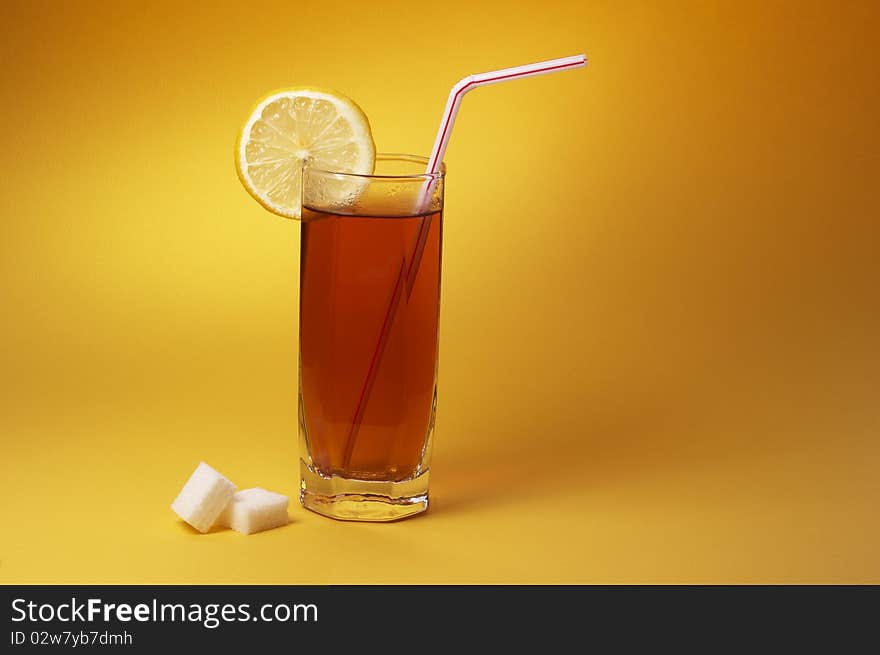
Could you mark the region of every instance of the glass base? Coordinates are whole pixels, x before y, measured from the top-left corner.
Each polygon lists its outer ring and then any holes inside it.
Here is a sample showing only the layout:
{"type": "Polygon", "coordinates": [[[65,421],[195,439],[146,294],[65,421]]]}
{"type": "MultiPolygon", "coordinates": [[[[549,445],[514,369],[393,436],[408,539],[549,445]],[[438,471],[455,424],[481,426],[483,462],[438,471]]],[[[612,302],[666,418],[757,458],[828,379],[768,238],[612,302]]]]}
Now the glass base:
{"type": "Polygon", "coordinates": [[[304,507],[321,515],[340,520],[363,521],[394,521],[422,513],[428,509],[428,493],[429,471],[425,472],[414,478],[398,482],[349,479],[337,476],[327,477],[320,475],[301,460],[300,501],[304,507]]]}

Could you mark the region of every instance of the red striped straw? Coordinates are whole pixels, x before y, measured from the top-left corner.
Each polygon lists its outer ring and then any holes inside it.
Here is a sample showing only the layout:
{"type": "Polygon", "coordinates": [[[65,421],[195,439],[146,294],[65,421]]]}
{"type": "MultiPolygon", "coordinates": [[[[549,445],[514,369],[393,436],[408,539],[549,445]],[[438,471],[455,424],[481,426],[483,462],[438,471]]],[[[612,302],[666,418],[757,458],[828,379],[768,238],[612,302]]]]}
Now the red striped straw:
{"type": "MultiPolygon", "coordinates": [[[[584,54],[470,75],[460,80],[451,89],[426,171],[429,176],[439,173],[452,131],[453,125],[463,97],[468,91],[482,86],[539,75],[585,67],[587,60],[584,54]]],[[[431,218],[428,214],[422,220],[414,241],[413,253],[409,260],[409,266],[402,266],[396,282],[381,330],[379,339],[375,348],[348,434],[344,454],[344,467],[348,470],[363,415],[373,387],[382,355],[384,351],[396,311],[404,295],[401,285],[405,281],[407,302],[411,293],[427,241],[431,218]]],[[[437,177],[431,177],[422,190],[418,204],[421,213],[428,213],[433,188],[437,177]]]]}
{"type": "Polygon", "coordinates": [[[482,86],[539,75],[585,67],[587,60],[584,54],[572,56],[466,76],[452,87],[427,167],[426,174],[438,173],[446,151],[454,122],[463,97],[468,91],[482,86]]]}

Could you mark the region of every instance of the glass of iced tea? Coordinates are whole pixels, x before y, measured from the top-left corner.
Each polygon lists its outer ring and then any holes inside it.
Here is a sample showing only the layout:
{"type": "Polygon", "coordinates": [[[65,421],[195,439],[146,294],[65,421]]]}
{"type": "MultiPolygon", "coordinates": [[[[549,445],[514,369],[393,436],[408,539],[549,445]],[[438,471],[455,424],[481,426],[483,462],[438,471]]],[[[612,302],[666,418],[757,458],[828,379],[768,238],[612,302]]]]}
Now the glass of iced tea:
{"type": "Polygon", "coordinates": [[[340,173],[307,166],[303,172],[300,306],[299,430],[302,504],[315,512],[338,519],[370,521],[396,520],[427,510],[430,455],[435,422],[441,268],[442,217],[445,169],[427,175],[427,159],[411,155],[379,154],[372,175],[340,173]]]}

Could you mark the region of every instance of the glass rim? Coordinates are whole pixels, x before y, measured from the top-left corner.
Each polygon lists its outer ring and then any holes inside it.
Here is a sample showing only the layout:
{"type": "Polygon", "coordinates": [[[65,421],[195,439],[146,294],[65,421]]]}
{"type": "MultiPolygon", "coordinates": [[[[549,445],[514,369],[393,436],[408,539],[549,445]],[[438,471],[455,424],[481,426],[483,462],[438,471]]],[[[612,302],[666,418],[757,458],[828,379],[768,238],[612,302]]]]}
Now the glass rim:
{"type": "MultiPolygon", "coordinates": [[[[438,173],[426,173],[395,175],[362,174],[349,172],[334,171],[305,165],[305,172],[313,172],[345,178],[371,179],[378,180],[417,180],[422,181],[444,179],[447,165],[443,162],[438,173]]],[[[427,167],[430,158],[406,153],[377,153],[375,157],[376,161],[383,160],[389,160],[408,161],[412,163],[420,163],[427,167]]]]}

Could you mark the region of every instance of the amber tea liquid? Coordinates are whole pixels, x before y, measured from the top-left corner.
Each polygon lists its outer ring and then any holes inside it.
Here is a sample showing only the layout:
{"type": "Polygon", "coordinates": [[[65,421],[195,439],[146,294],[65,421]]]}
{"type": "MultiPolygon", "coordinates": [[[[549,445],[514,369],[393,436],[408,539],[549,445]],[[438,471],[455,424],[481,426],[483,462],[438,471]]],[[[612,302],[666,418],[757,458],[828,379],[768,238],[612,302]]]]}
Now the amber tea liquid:
{"type": "Polygon", "coordinates": [[[442,212],[424,215],[386,217],[341,215],[303,208],[300,296],[300,427],[311,455],[312,465],[319,475],[369,480],[400,481],[421,473],[424,452],[432,429],[436,394],[441,258],[442,212]],[[417,239],[424,239],[424,249],[417,248],[417,239]],[[412,261],[421,250],[420,262],[412,261]]]}

